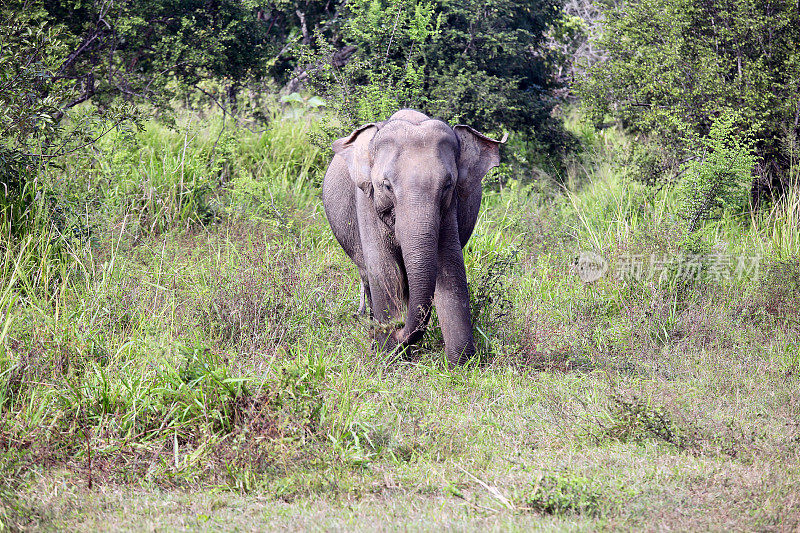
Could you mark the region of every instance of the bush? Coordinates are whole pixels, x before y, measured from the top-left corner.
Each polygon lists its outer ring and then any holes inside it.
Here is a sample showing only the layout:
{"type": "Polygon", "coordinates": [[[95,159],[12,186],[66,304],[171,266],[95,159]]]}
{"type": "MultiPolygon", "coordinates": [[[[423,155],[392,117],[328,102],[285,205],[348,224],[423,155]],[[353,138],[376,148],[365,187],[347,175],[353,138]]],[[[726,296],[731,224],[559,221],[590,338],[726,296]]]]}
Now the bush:
{"type": "Polygon", "coordinates": [[[678,424],[668,412],[659,406],[651,405],[649,401],[636,397],[629,399],[616,395],[611,398],[613,402],[609,414],[608,422],[604,425],[602,433],[603,437],[624,442],[633,442],[640,443],[649,439],[661,441],[682,450],[687,448],[691,443],[692,431],[678,424]]]}
{"type": "Polygon", "coordinates": [[[686,162],[683,167],[684,176],[680,188],[683,212],[690,232],[695,231],[704,220],[720,219],[723,215],[741,213],[749,207],[751,176],[757,161],[752,138],[748,135],[738,135],[733,127],[738,115],[729,113],[714,122],[708,135],[700,140],[700,152],[692,159],[686,162]]]}
{"type": "Polygon", "coordinates": [[[571,513],[579,513],[596,516],[601,514],[604,500],[596,485],[583,476],[559,474],[546,474],[541,476],[531,488],[524,491],[519,498],[522,505],[529,510],[544,514],[560,516],[571,513]]]}
{"type": "Polygon", "coordinates": [[[558,102],[553,92],[556,88],[550,54],[545,45],[545,32],[560,16],[559,0],[541,0],[532,3],[514,0],[455,2],[448,0],[424,1],[392,0],[359,0],[347,3],[341,41],[345,46],[339,48],[318,33],[315,46],[307,47],[301,60],[312,89],[325,97],[336,112],[338,121],[329,133],[340,134],[362,123],[386,118],[401,106],[415,108],[453,123],[468,123],[485,132],[511,128],[538,145],[557,151],[566,149],[572,141],[551,113],[558,102]],[[348,61],[345,51],[353,54],[348,61]]]}
{"type": "MultiPolygon", "coordinates": [[[[37,223],[47,219],[40,211],[52,208],[52,203],[42,201],[34,205],[34,199],[51,197],[48,176],[57,161],[67,155],[84,153],[100,138],[112,130],[138,124],[136,111],[124,102],[98,109],[87,105],[68,114],[64,106],[73,96],[74,86],[58,72],[68,52],[62,36],[37,19],[37,12],[26,5],[25,9],[11,4],[16,10],[4,5],[0,10],[0,80],[0,185],[4,189],[0,201],[0,228],[15,236],[41,228],[37,223]]],[[[50,211],[50,220],[58,226],[63,226],[62,214],[50,211]]]]}
{"type": "Polygon", "coordinates": [[[730,111],[738,111],[735,127],[742,130],[752,127],[757,156],[761,156],[764,170],[774,175],[784,175],[789,164],[780,152],[779,145],[787,127],[797,133],[796,106],[800,93],[800,55],[796,53],[797,32],[800,8],[796,2],[756,0],[696,3],[690,0],[644,0],[639,2],[623,3],[606,10],[606,26],[598,44],[607,51],[608,58],[592,66],[578,88],[584,107],[598,125],[611,115],[636,131],[648,133],[677,161],[683,160],[712,129],[716,121],[730,111]]]}

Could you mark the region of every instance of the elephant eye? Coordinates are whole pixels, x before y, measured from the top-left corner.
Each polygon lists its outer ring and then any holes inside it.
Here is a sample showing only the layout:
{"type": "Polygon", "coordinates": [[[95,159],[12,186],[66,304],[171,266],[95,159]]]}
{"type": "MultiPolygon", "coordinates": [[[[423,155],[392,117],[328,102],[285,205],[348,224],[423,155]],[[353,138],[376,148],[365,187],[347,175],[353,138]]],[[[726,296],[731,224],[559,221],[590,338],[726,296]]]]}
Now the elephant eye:
{"type": "Polygon", "coordinates": [[[384,180],[383,183],[384,188],[388,191],[390,192],[392,191],[392,187],[388,180],[384,180]]]}
{"type": "Polygon", "coordinates": [[[453,176],[448,176],[444,186],[445,190],[449,189],[454,185],[454,181],[452,177],[453,176]]]}

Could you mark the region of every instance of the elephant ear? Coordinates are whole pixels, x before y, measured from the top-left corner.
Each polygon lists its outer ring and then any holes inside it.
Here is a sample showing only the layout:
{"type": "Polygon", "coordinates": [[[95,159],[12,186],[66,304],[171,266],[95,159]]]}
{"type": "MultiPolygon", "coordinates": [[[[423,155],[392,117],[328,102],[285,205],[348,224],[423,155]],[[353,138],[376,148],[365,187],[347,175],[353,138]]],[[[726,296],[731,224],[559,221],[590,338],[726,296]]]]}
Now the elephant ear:
{"type": "Polygon", "coordinates": [[[458,159],[458,178],[456,186],[458,201],[457,221],[461,246],[465,246],[471,235],[478,217],[482,193],[481,180],[489,170],[500,164],[499,145],[505,143],[507,134],[499,141],[484,135],[465,125],[458,125],[453,128],[459,140],[460,148],[458,159]]]}
{"type": "Polygon", "coordinates": [[[504,134],[502,140],[498,141],[480,133],[469,126],[463,125],[457,125],[453,128],[460,142],[460,151],[458,163],[459,174],[458,179],[459,196],[469,195],[475,188],[480,186],[480,182],[489,170],[499,165],[500,161],[499,150],[499,145],[506,142],[508,134],[504,134]]]}
{"type": "Polygon", "coordinates": [[[335,140],[332,145],[333,151],[344,159],[348,167],[350,177],[357,186],[369,196],[372,192],[371,172],[372,158],[369,148],[370,142],[378,130],[378,124],[370,123],[355,130],[348,136],[335,140]]]}

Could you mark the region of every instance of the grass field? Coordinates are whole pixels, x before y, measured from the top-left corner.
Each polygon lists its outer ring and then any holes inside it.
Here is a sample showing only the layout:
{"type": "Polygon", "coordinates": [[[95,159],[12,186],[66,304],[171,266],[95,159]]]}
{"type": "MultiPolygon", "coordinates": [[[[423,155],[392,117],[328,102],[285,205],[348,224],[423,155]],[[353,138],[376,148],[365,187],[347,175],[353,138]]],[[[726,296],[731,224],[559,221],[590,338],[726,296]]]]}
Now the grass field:
{"type": "Polygon", "coordinates": [[[254,132],[193,115],[184,117],[174,131],[152,124],[134,137],[106,137],[92,156],[72,159],[52,172],[45,201],[60,207],[61,220],[37,218],[37,231],[1,246],[0,280],[0,519],[4,528],[40,530],[433,530],[595,530],[600,529],[795,530],[800,521],[800,189],[758,215],[709,222],[693,241],[686,240],[673,187],[656,190],[630,179],[614,155],[630,141],[615,131],[582,134],[587,150],[567,168],[567,188],[545,177],[530,184],[487,183],[481,217],[465,254],[481,360],[456,369],[444,364],[442,335],[434,326],[417,349],[399,359],[375,353],[368,323],[353,317],[359,302],[357,271],[332,237],[318,195],[327,155],[307,142],[308,120],[275,120],[267,130],[254,132]],[[656,276],[615,276],[630,258],[679,258],[691,251],[701,276],[688,277],[669,261],[656,276]],[[593,251],[609,261],[609,273],[594,283],[582,282],[573,263],[581,251],[593,251]]]}

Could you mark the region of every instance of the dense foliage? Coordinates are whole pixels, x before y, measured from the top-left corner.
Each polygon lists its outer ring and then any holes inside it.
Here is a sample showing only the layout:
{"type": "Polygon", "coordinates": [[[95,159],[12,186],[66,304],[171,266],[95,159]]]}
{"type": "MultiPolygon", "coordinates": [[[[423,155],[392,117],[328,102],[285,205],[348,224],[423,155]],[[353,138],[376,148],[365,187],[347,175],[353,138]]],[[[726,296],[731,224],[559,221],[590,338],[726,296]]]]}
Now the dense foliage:
{"type": "Polygon", "coordinates": [[[446,18],[442,35],[431,51],[428,62],[432,67],[427,80],[432,99],[431,110],[436,114],[452,114],[490,128],[502,126],[518,131],[532,133],[544,126],[551,129],[550,113],[555,103],[548,92],[554,87],[549,58],[543,47],[545,30],[560,17],[558,0],[533,1],[507,0],[458,2],[447,0],[441,3],[441,11],[446,18]]]}
{"type": "MultiPolygon", "coordinates": [[[[207,78],[226,79],[232,89],[239,83],[251,77],[262,78],[267,75],[269,67],[280,59],[280,48],[300,34],[298,18],[288,5],[269,9],[260,8],[261,2],[250,0],[181,1],[159,0],[116,2],[41,0],[37,4],[40,18],[60,30],[68,52],[57,70],[58,76],[73,81],[79,90],[70,106],[90,98],[106,101],[116,96],[142,99],[166,105],[170,96],[207,78]]],[[[319,9],[311,15],[321,16],[325,9],[319,9]]]]}
{"type": "Polygon", "coordinates": [[[561,0],[504,0],[457,2],[452,1],[362,0],[323,2],[278,1],[266,4],[253,0],[111,2],[50,0],[8,3],[10,12],[27,13],[33,22],[57,32],[63,51],[53,56],[52,79],[71,84],[71,98],[59,104],[65,110],[88,100],[104,107],[118,98],[151,103],[165,111],[174,97],[199,89],[218,101],[222,96],[235,107],[237,90],[247,83],[274,80],[296,91],[309,78],[312,89],[325,93],[336,108],[340,94],[347,100],[345,119],[348,125],[401,106],[417,107],[448,120],[468,122],[486,130],[510,129],[555,151],[563,151],[569,140],[552,112],[556,104],[557,56],[546,43],[553,27],[562,27],[561,0]],[[335,83],[319,84],[320,62],[327,62],[335,83]],[[222,82],[211,90],[199,82],[210,79],[222,82]]]}
{"type": "Polygon", "coordinates": [[[38,21],[28,12],[19,12],[3,9],[0,13],[0,120],[0,185],[5,193],[0,197],[0,228],[12,234],[18,233],[23,226],[29,224],[32,215],[29,208],[34,197],[42,198],[43,178],[41,173],[59,157],[84,150],[112,129],[121,129],[137,123],[137,114],[133,108],[120,101],[113,101],[101,109],[89,106],[67,113],[70,103],[76,98],[77,90],[73,83],[58,74],[61,62],[68,54],[68,48],[53,29],[38,21]]]}
{"type": "Polygon", "coordinates": [[[599,43],[607,52],[607,60],[595,64],[579,86],[584,105],[598,125],[609,114],[635,130],[650,133],[675,162],[696,155],[716,119],[732,109],[739,113],[733,132],[753,128],[762,174],[780,175],[788,168],[788,162],[780,149],[781,139],[798,133],[800,110],[800,9],[794,0],[760,0],[701,2],[686,0],[642,0],[607,10],[605,28],[599,43]]]}
{"type": "Polygon", "coordinates": [[[466,122],[484,130],[511,129],[556,151],[562,150],[569,142],[552,113],[558,101],[552,96],[556,86],[552,53],[545,46],[547,29],[561,20],[560,0],[524,1],[518,0],[456,1],[354,0],[346,3],[345,18],[340,38],[332,43],[320,36],[315,43],[317,48],[306,54],[305,61],[314,88],[328,97],[341,112],[341,119],[347,127],[363,121],[385,118],[388,112],[401,106],[418,108],[452,122],[466,122]],[[336,50],[351,46],[356,50],[349,61],[337,61],[336,50]]]}
{"type": "Polygon", "coordinates": [[[738,135],[734,134],[734,124],[740,118],[734,113],[727,113],[712,124],[709,135],[701,140],[701,158],[688,160],[683,166],[684,177],[680,189],[684,217],[688,223],[687,229],[691,232],[699,228],[703,221],[721,218],[727,213],[740,213],[748,206],[752,170],[756,164],[752,137],[747,133],[738,135]]]}

